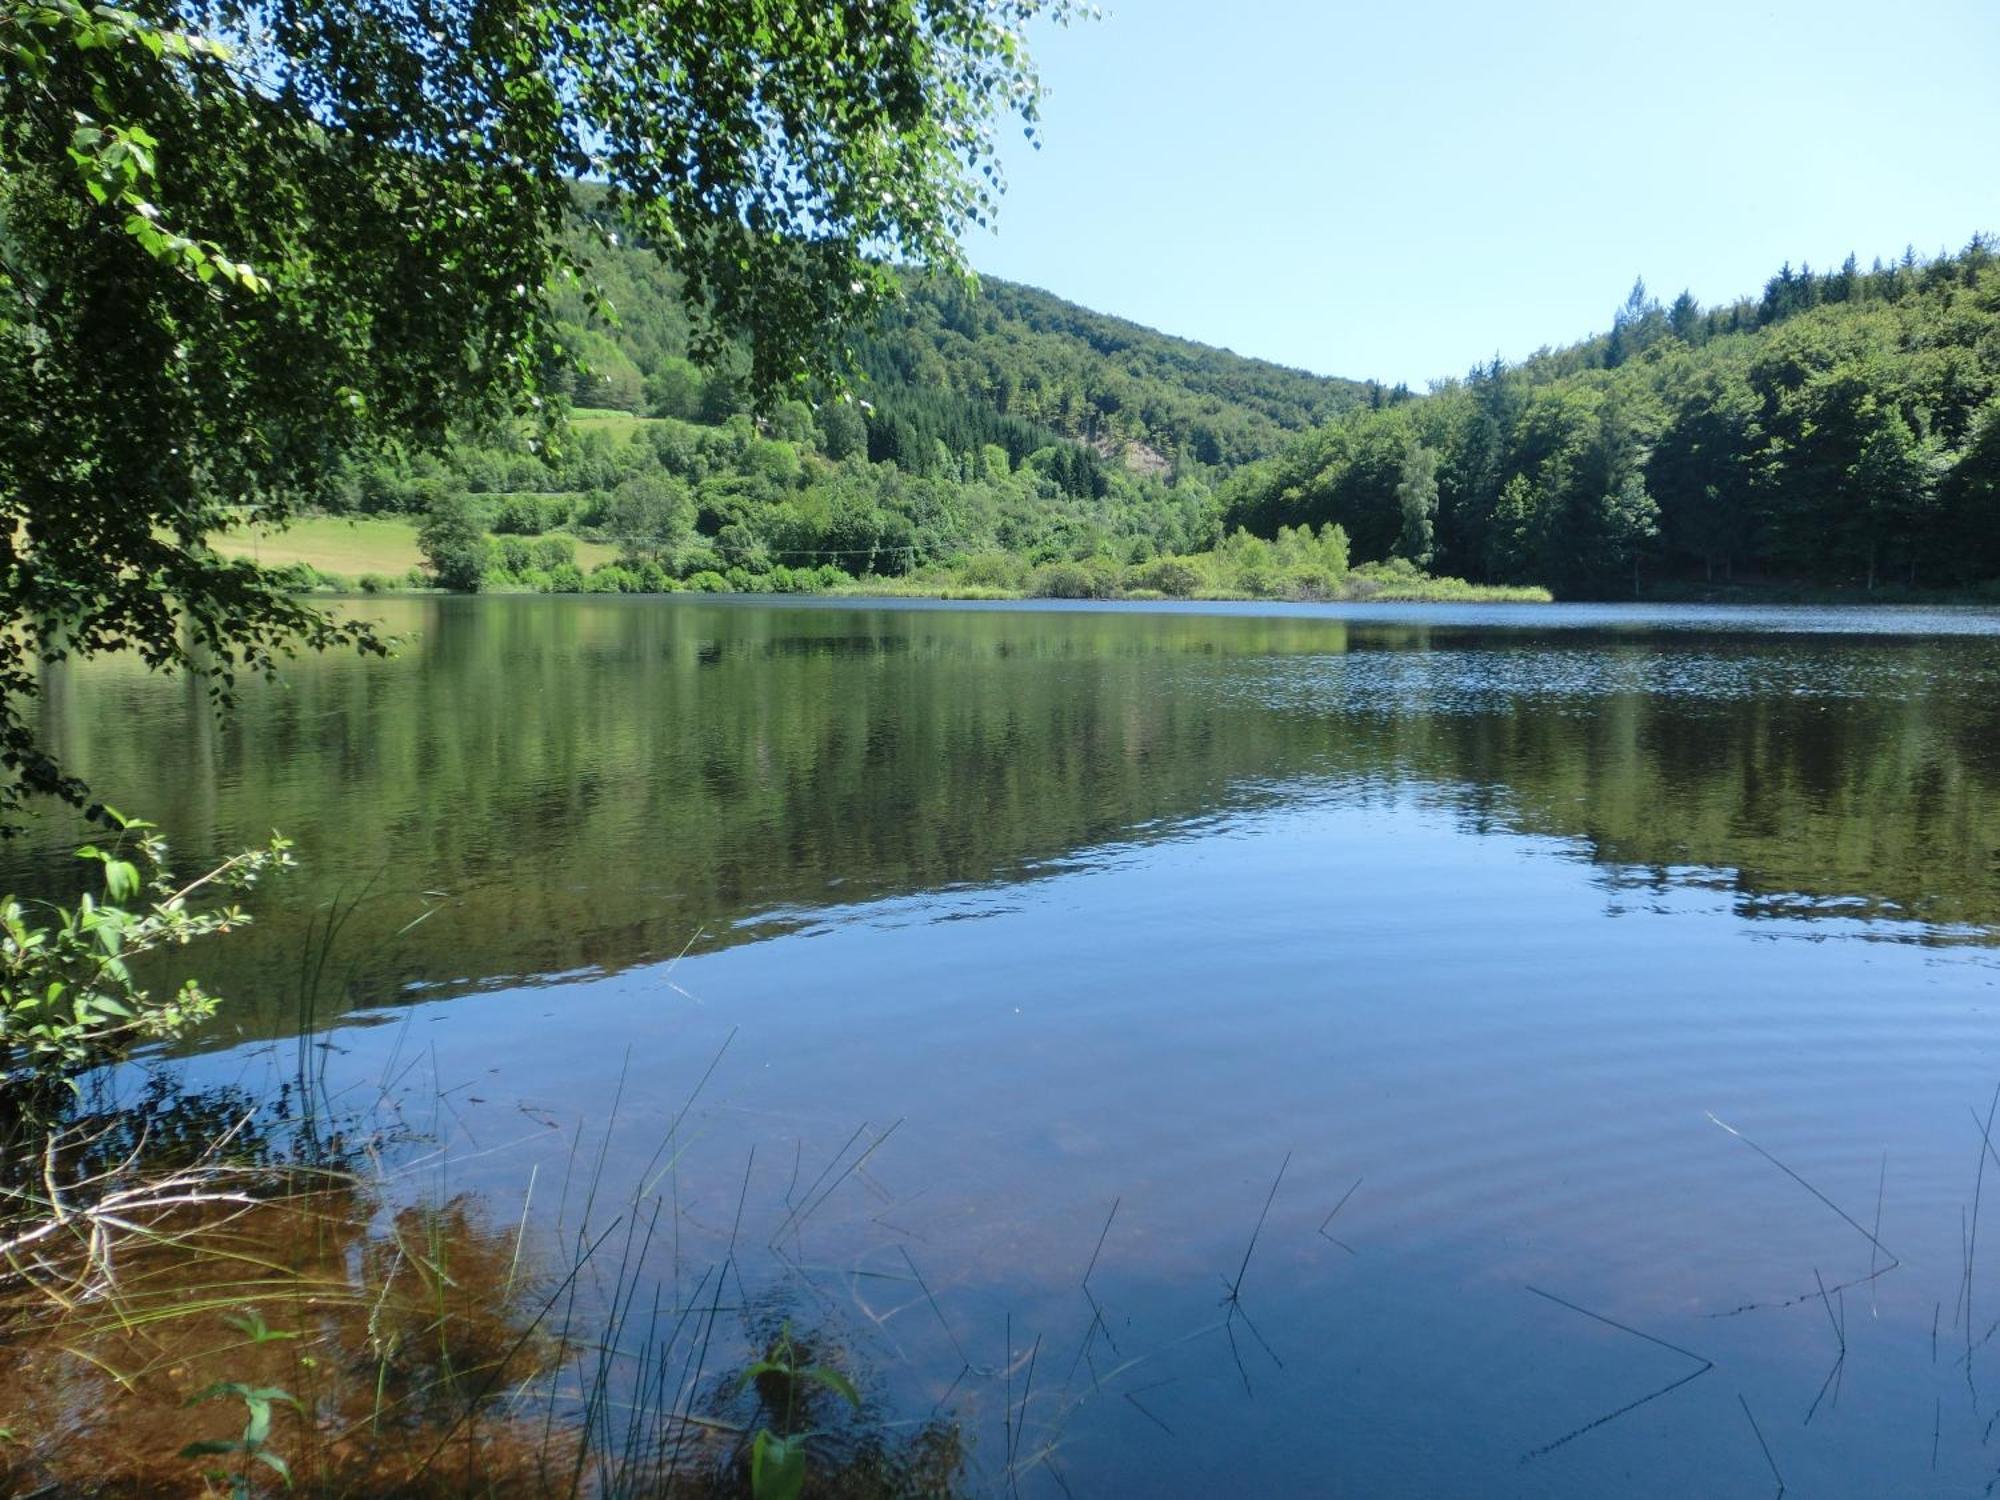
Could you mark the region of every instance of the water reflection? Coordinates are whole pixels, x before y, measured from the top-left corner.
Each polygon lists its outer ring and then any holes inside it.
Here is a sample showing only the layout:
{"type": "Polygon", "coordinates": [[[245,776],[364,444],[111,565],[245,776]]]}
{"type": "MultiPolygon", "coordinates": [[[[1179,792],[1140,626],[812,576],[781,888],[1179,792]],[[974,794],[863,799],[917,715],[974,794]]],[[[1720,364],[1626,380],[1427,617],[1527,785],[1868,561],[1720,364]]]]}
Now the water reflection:
{"type": "MultiPolygon", "coordinates": [[[[392,601],[369,607],[412,641],[398,661],[304,660],[217,727],[194,690],[112,663],[57,675],[44,702],[45,731],[114,804],[158,817],[193,861],[280,828],[298,840],[308,868],[218,979],[280,1014],[307,912],[359,898],[346,1000],[376,1003],[415,985],[447,992],[711,950],[885,897],[1015,881],[1273,805],[1408,797],[1448,811],[1466,828],[1555,836],[1600,865],[1615,888],[1684,881],[1729,889],[1743,918],[1832,916],[1897,924],[1903,938],[1990,941],[2000,909],[2000,668],[1980,613],[1749,611],[1713,616],[1593,608],[1551,613],[1439,609],[1360,614],[947,610],[530,600],[392,601]]],[[[54,826],[31,851],[4,850],[17,882],[58,891],[68,878],[54,826]]]]}

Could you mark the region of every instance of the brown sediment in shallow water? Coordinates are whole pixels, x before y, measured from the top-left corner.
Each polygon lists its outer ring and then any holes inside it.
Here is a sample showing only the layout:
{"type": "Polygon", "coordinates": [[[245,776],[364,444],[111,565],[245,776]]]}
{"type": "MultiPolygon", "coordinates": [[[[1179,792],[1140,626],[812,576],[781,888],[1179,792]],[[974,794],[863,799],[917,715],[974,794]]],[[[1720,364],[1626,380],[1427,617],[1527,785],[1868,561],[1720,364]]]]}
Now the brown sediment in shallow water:
{"type": "Polygon", "coordinates": [[[263,1486],[283,1488],[275,1470],[242,1453],[183,1458],[189,1443],[242,1439],[247,1407],[229,1392],[197,1399],[221,1382],[283,1391],[298,1404],[274,1398],[268,1449],[289,1467],[298,1493],[350,1496],[536,1495],[570,1487],[574,1440],[522,1394],[557,1363],[558,1343],[535,1323],[544,1296],[522,1273],[513,1230],[494,1231],[462,1200],[434,1209],[406,1208],[378,1226],[358,1193],[335,1190],[267,1202],[198,1224],[175,1224],[173,1238],[126,1247],[110,1283],[64,1306],[59,1283],[16,1289],[0,1312],[0,1426],[12,1434],[0,1450],[0,1490],[19,1495],[96,1497],[201,1495],[215,1492],[205,1473],[232,1473],[248,1464],[263,1486]]]}

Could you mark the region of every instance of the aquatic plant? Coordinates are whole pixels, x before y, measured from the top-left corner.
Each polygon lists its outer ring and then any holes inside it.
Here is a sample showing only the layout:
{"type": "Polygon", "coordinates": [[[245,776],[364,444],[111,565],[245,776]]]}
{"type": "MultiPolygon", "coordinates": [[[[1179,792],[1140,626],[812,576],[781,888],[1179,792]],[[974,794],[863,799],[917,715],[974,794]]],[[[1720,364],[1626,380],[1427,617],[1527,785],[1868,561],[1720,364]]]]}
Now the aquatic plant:
{"type": "Polygon", "coordinates": [[[219,999],[191,978],[169,993],[154,993],[135,978],[134,963],[151,952],[246,926],[250,916],[226,897],[246,892],[265,873],[291,865],[289,841],[275,834],[266,846],[237,854],[192,880],[180,882],[168,868],[168,847],[152,824],[104,810],[115,837],[104,844],[84,844],[76,854],[99,870],[103,895],[84,894],[70,907],[0,896],[0,1128],[49,1119],[52,1085],[66,1084],[85,1069],[116,1059],[138,1042],[175,1037],[214,1014],[219,999]]]}

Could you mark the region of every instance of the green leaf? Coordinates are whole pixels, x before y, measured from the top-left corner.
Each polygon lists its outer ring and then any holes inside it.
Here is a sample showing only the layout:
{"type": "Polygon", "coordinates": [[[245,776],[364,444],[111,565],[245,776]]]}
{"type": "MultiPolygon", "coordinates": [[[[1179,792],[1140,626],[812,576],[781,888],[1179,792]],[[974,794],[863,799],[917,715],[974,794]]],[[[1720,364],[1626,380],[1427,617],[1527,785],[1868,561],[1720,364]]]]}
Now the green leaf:
{"type": "Polygon", "coordinates": [[[279,1455],[259,1449],[253,1456],[255,1461],[266,1465],[279,1474],[289,1489],[292,1483],[292,1477],[287,1461],[279,1455]]]}
{"type": "Polygon", "coordinates": [[[763,1428],[754,1437],[751,1456],[751,1488],[753,1500],[796,1500],[803,1488],[806,1468],[806,1456],[802,1438],[781,1438],[763,1428]]]}
{"type": "Polygon", "coordinates": [[[137,867],[129,861],[117,859],[107,859],[104,864],[106,894],[112,900],[118,902],[126,901],[137,895],[141,887],[141,878],[137,867]]]}

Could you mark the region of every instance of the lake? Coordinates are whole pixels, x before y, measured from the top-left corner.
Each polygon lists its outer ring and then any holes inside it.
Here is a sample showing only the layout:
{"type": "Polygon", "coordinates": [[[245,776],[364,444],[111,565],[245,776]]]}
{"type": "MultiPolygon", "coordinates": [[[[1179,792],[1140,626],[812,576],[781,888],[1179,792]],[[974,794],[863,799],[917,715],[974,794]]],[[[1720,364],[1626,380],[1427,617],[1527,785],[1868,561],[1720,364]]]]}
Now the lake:
{"type": "MultiPolygon", "coordinates": [[[[232,1004],[182,1066],[195,1085],[252,1085],[295,1068],[302,954],[338,919],[311,1001],[325,1098],[413,1117],[412,1134],[448,1147],[448,1187],[553,1254],[612,1215],[551,1187],[584,1160],[610,1199],[656,1214],[647,1277],[668,1306],[733,1276],[717,1337],[745,1342],[774,1312],[849,1347],[890,1427],[944,1413],[965,1443],[965,1491],[1044,1494],[1771,1495],[1977,1494],[2000,1470],[2000,1192],[1985,1200],[1983,1135],[2000,1075],[2000,614],[1958,610],[942,605],[679,599],[406,599],[354,604],[408,639],[395,660],[304,659],[217,725],[194,690],[112,662],[52,677],[42,730],[111,803],[162,822],[186,866],[283,829],[303,867],[257,897],[257,926],[190,961],[232,1004]]],[[[67,860],[54,829],[7,853],[16,885],[57,891],[67,860]]]]}

